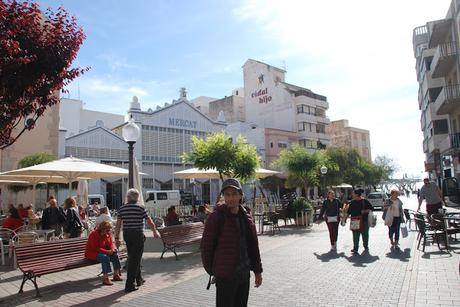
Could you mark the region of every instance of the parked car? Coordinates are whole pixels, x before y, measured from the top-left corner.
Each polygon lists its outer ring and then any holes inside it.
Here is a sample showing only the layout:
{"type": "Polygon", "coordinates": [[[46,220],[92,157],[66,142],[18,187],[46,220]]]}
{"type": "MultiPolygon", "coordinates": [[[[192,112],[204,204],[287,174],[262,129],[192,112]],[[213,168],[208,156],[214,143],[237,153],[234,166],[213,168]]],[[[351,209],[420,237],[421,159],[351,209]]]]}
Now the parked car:
{"type": "Polygon", "coordinates": [[[368,202],[369,201],[374,208],[374,210],[377,209],[383,209],[385,198],[386,200],[386,194],[382,192],[372,192],[367,195],[368,202]]]}

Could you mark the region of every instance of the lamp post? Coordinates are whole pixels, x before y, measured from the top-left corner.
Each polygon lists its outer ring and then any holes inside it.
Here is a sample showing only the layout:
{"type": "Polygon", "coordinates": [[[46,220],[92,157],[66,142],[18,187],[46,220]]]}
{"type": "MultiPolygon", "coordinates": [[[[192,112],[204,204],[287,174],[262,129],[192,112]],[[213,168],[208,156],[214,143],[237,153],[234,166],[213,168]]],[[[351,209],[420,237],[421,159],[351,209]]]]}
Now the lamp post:
{"type": "Polygon", "coordinates": [[[128,185],[128,189],[133,188],[134,184],[134,165],[133,161],[134,153],[134,145],[139,137],[140,133],[140,129],[138,125],[136,125],[131,115],[130,119],[129,119],[127,124],[123,127],[122,132],[123,137],[126,142],[128,143],[129,155],[129,170],[128,185]]]}
{"type": "MultiPolygon", "coordinates": [[[[325,190],[325,175],[326,175],[328,170],[326,166],[322,165],[324,166],[321,166],[320,171],[322,175],[323,179],[322,177],[323,184],[322,189],[325,190]]],[[[325,196],[324,197],[328,196],[324,192],[326,191],[322,191],[325,196]]]]}

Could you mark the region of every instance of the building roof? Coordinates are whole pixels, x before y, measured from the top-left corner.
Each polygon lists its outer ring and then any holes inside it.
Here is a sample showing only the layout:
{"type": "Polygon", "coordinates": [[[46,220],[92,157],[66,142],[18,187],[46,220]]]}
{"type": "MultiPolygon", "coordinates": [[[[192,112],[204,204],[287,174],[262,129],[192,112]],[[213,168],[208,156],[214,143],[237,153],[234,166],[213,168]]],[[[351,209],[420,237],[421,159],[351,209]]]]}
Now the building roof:
{"type": "Polygon", "coordinates": [[[252,59],[248,59],[243,65],[243,68],[249,61],[253,61],[271,68],[272,69],[274,69],[284,73],[286,73],[286,70],[276,67],[260,61],[252,59]]]}
{"type": "Polygon", "coordinates": [[[66,140],[69,140],[74,138],[79,137],[83,135],[94,131],[98,129],[100,129],[123,141],[124,143],[125,141],[125,140],[110,130],[102,126],[97,126],[90,128],[77,134],[67,137],[66,140]]]}

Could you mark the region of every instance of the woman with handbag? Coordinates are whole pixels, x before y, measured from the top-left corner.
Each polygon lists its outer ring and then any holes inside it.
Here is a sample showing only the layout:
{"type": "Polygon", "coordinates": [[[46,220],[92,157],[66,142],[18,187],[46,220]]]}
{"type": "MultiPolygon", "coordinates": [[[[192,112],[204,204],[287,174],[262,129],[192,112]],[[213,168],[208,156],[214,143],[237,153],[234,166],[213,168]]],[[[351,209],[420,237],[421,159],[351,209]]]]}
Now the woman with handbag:
{"type": "Polygon", "coordinates": [[[69,196],[64,202],[64,206],[66,221],[64,228],[64,236],[67,238],[73,238],[80,237],[82,233],[83,225],[79,218],[79,214],[75,199],[69,196]]]}
{"type": "Polygon", "coordinates": [[[359,243],[360,237],[362,233],[363,241],[364,251],[368,253],[369,231],[368,214],[373,208],[369,201],[363,198],[362,197],[363,189],[355,189],[352,194],[352,200],[349,205],[348,212],[351,218],[350,225],[350,230],[352,230],[353,236],[353,249],[350,251],[354,254],[358,253],[359,243]]]}
{"type": "Polygon", "coordinates": [[[337,247],[337,243],[338,231],[340,219],[340,212],[342,205],[340,201],[336,199],[334,191],[330,190],[327,195],[327,199],[323,202],[321,210],[319,214],[319,218],[318,222],[325,217],[328,229],[331,246],[331,251],[336,251],[337,247]]]}
{"type": "Polygon", "coordinates": [[[385,224],[389,227],[389,236],[391,244],[391,249],[395,248],[399,249],[400,226],[404,221],[403,206],[403,202],[399,198],[399,191],[394,189],[390,193],[390,198],[385,201],[384,205],[382,218],[385,220],[385,224]]]}

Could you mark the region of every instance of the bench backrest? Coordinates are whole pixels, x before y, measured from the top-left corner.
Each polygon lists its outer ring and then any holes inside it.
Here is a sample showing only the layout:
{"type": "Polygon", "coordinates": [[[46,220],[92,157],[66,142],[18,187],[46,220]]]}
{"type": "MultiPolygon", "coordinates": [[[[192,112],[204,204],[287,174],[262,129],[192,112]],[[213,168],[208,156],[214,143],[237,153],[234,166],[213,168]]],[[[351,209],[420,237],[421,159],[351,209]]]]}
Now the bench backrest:
{"type": "Polygon", "coordinates": [[[192,239],[201,239],[204,229],[204,224],[200,222],[196,223],[192,223],[179,225],[170,226],[158,229],[161,235],[162,239],[165,243],[175,243],[192,239]]]}
{"type": "Polygon", "coordinates": [[[37,243],[19,245],[15,247],[15,251],[18,265],[19,265],[23,262],[26,262],[33,259],[41,259],[49,257],[51,261],[52,259],[61,255],[65,255],[70,259],[85,259],[85,250],[87,238],[72,238],[74,239],[69,239],[48,241],[37,243]]]}

